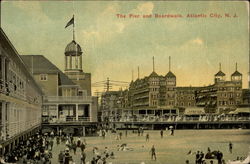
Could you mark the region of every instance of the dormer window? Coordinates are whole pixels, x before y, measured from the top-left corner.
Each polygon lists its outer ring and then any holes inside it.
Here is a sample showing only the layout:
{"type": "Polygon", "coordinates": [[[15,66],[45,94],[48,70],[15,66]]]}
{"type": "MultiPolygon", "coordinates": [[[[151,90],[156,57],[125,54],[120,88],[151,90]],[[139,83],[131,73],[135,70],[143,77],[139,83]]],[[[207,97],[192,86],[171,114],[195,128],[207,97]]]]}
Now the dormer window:
{"type": "Polygon", "coordinates": [[[48,75],[46,74],[40,74],[40,81],[47,81],[48,79],[48,75]]]}

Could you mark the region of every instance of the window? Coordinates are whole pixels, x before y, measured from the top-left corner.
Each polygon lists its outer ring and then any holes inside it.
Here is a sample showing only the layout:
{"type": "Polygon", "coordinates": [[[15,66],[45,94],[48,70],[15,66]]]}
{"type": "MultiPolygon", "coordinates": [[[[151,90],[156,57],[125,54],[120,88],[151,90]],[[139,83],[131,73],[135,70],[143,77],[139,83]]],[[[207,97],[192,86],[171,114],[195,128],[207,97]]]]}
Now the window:
{"type": "Polygon", "coordinates": [[[47,74],[40,74],[40,81],[47,81],[48,79],[47,74]]]}

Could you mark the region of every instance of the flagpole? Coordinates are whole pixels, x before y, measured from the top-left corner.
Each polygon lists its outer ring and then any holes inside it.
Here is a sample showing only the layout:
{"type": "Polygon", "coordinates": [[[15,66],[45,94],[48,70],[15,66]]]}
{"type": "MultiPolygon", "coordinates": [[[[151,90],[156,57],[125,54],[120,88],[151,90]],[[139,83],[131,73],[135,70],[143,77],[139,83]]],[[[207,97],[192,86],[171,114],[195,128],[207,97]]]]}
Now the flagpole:
{"type": "MultiPolygon", "coordinates": [[[[74,20],[73,25],[73,40],[75,40],[75,22],[74,24],[75,20],[74,20]]],[[[74,16],[73,14],[73,20],[74,18],[74,16]]]]}
{"type": "MultiPolygon", "coordinates": [[[[75,55],[75,68],[78,69],[78,57],[77,55],[78,51],[77,53],[78,49],[77,42],[75,45],[76,50],[75,55]]],[[[75,42],[75,22],[76,22],[73,14],[74,23],[73,24],[73,39],[75,42]]]]}

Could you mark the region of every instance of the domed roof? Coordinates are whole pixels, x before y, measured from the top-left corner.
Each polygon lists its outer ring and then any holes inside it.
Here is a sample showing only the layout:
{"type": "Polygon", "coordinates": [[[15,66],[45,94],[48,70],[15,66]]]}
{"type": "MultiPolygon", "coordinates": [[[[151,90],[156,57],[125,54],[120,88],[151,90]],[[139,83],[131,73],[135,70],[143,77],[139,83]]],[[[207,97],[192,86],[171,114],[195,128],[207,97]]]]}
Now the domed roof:
{"type": "Polygon", "coordinates": [[[242,74],[236,70],[231,76],[242,76],[242,74]]]}
{"type": "Polygon", "coordinates": [[[216,76],[225,76],[225,72],[224,74],[221,70],[219,72],[214,75],[216,76]]]}
{"type": "Polygon", "coordinates": [[[176,77],[170,70],[166,75],[166,77],[171,78],[175,78],[176,77]]]}
{"type": "Polygon", "coordinates": [[[73,40],[66,46],[65,51],[65,55],[74,55],[72,56],[77,55],[81,55],[82,54],[82,50],[79,44],[77,44],[75,40],[73,40]]]}
{"type": "Polygon", "coordinates": [[[158,74],[157,73],[153,71],[149,76],[150,77],[158,77],[158,74]]]}

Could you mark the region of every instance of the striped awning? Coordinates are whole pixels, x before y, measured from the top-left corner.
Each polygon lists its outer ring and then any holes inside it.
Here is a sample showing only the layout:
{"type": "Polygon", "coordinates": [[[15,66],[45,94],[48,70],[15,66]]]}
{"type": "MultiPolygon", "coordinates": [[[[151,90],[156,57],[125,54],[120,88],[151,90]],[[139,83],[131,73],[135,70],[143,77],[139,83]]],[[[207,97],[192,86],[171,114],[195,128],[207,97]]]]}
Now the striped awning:
{"type": "Polygon", "coordinates": [[[188,108],[186,108],[184,114],[187,115],[201,115],[205,114],[205,112],[204,108],[192,107],[188,108]]]}

